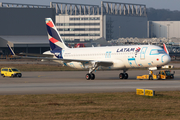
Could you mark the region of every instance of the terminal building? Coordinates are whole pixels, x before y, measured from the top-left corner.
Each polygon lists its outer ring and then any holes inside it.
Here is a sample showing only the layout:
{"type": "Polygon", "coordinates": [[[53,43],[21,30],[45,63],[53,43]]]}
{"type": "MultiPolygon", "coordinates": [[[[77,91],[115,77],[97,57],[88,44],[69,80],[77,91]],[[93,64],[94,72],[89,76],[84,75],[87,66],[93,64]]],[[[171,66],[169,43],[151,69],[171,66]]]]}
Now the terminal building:
{"type": "Polygon", "coordinates": [[[106,2],[102,1],[100,6],[96,5],[76,4],[51,2],[51,8],[55,8],[56,10],[56,25],[59,32],[64,40],[69,41],[90,41],[102,38],[106,39],[108,41],[113,39],[117,39],[121,37],[131,37],[146,38],[147,36],[147,21],[146,6],[141,4],[132,4],[122,3],[106,2]]]}
{"type": "Polygon", "coordinates": [[[140,4],[125,3],[111,2],[106,2],[102,1],[101,6],[97,5],[67,3],[51,2],[49,6],[39,5],[22,4],[8,3],[0,3],[0,13],[1,17],[0,22],[0,50],[4,54],[9,54],[7,48],[6,44],[9,43],[13,48],[16,53],[22,52],[29,53],[42,53],[47,50],[49,50],[49,45],[44,18],[49,17],[53,19],[60,34],[66,43],[71,42],[91,42],[101,38],[107,41],[114,39],[130,37],[145,38],[147,37],[147,22],[146,5],[140,4]]]}

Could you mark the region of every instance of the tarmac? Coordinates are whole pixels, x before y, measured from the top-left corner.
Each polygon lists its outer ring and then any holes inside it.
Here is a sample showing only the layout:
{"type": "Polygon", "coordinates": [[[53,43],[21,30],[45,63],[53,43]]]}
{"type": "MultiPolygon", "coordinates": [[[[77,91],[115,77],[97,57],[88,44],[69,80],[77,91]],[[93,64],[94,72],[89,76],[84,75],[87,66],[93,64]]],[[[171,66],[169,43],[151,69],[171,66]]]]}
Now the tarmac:
{"type": "Polygon", "coordinates": [[[126,72],[129,74],[129,79],[119,79],[118,76],[121,71],[99,71],[93,72],[96,76],[95,80],[86,80],[85,77],[87,71],[60,71],[38,72],[22,72],[22,77],[20,78],[12,78],[6,77],[4,78],[0,76],[0,95],[6,95],[19,94],[23,95],[30,94],[55,94],[88,93],[95,93],[126,92],[135,92],[136,88],[151,89],[155,91],[179,91],[180,89],[180,70],[172,70],[172,72],[175,71],[175,77],[174,79],[164,80],[137,80],[136,77],[138,75],[148,74],[148,70],[131,70],[126,72]]]}

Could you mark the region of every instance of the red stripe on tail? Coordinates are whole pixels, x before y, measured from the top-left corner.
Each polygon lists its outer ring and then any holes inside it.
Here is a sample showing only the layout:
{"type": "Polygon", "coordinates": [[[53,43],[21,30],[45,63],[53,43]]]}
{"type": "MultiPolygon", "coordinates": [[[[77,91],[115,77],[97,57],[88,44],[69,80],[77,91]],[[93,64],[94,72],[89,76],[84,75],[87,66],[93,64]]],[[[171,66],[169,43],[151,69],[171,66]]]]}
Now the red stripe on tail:
{"type": "Polygon", "coordinates": [[[48,39],[53,43],[55,43],[59,41],[53,38],[48,39]]]}
{"type": "Polygon", "coordinates": [[[49,27],[54,27],[53,23],[50,21],[46,23],[49,27]]]}

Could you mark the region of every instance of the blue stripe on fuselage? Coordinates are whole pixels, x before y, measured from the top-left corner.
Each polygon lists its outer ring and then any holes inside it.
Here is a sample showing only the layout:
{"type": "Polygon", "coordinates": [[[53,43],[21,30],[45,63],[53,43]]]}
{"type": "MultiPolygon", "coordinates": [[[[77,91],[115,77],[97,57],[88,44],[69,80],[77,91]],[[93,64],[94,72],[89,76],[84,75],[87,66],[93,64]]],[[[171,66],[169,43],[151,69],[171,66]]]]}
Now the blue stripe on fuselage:
{"type": "Polygon", "coordinates": [[[135,58],[128,58],[128,62],[129,61],[135,60],[135,58]]]}

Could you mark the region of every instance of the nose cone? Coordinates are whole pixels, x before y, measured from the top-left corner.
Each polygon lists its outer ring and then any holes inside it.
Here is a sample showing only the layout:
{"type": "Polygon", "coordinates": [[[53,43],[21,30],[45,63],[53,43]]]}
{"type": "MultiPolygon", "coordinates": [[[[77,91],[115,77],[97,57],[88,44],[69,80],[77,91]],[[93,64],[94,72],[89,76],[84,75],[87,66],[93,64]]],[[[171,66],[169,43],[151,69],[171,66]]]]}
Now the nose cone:
{"type": "Polygon", "coordinates": [[[170,56],[168,55],[163,55],[162,57],[162,61],[165,65],[169,63],[171,60],[170,56]]]}

